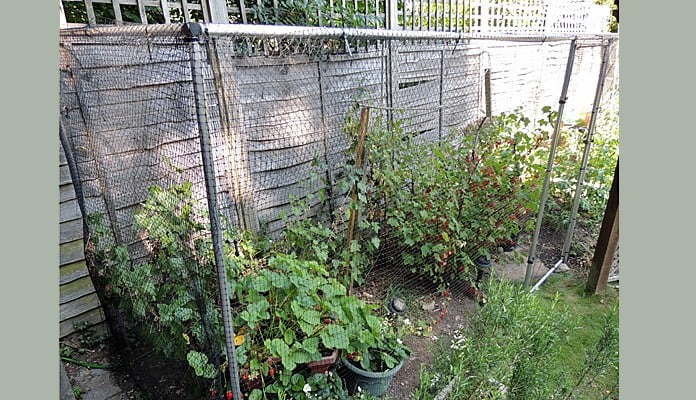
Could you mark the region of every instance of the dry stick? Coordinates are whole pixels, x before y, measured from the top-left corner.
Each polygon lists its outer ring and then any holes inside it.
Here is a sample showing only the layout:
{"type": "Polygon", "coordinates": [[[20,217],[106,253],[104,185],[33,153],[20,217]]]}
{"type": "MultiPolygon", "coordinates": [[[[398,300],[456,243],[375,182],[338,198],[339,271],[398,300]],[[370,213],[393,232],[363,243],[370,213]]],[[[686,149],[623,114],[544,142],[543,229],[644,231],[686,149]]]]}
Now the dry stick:
{"type": "MultiPolygon", "coordinates": [[[[358,137],[355,166],[356,170],[363,167],[363,160],[364,146],[369,118],[369,108],[363,107],[361,110],[360,120],[358,130],[358,137]]],[[[351,206],[350,211],[349,222],[347,236],[347,246],[349,250],[353,239],[357,215],[355,208],[351,206]]],[[[350,264],[350,256],[346,268],[349,272],[349,282],[348,294],[352,294],[353,280],[353,275],[350,264]]],[[[353,206],[357,201],[357,181],[353,186],[351,196],[353,206]]]]}
{"type": "Polygon", "coordinates": [[[449,398],[450,394],[451,393],[455,383],[456,378],[455,376],[445,387],[442,391],[438,393],[434,399],[435,400],[445,400],[449,398]]]}

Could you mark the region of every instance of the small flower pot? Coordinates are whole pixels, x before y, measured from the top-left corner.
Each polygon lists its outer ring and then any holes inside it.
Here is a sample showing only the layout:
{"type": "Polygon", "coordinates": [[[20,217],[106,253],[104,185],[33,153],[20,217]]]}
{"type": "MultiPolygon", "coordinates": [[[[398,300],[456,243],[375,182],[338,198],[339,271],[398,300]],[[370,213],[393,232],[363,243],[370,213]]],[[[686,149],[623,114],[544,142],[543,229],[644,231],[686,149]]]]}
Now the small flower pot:
{"type": "Polygon", "coordinates": [[[310,362],[306,364],[311,374],[322,373],[326,373],[331,366],[335,364],[338,358],[339,353],[337,349],[334,349],[330,354],[323,357],[319,360],[310,362]]]}
{"type": "Polygon", "coordinates": [[[474,263],[478,269],[490,269],[491,265],[491,261],[488,257],[484,255],[479,255],[474,261],[474,263]]]}
{"type": "Polygon", "coordinates": [[[403,365],[403,361],[391,369],[383,372],[374,372],[366,371],[347,360],[341,360],[344,370],[344,378],[346,382],[346,388],[351,395],[360,391],[366,392],[374,396],[380,397],[385,393],[392,381],[395,374],[400,370],[403,365]]]}

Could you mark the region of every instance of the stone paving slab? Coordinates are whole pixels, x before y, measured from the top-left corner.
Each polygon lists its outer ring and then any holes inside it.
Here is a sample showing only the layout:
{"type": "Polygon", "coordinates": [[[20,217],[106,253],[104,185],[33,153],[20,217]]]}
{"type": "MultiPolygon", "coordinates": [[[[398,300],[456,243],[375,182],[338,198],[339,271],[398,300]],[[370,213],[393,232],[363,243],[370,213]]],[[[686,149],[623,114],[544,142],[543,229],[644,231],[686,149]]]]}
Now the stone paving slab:
{"type": "MultiPolygon", "coordinates": [[[[523,247],[519,246],[515,250],[497,255],[491,260],[491,264],[492,270],[496,277],[514,282],[524,282],[527,268],[528,247],[523,247]]],[[[544,265],[542,261],[537,258],[532,265],[531,285],[534,285],[542,276],[548,272],[550,268],[544,265]]]]}

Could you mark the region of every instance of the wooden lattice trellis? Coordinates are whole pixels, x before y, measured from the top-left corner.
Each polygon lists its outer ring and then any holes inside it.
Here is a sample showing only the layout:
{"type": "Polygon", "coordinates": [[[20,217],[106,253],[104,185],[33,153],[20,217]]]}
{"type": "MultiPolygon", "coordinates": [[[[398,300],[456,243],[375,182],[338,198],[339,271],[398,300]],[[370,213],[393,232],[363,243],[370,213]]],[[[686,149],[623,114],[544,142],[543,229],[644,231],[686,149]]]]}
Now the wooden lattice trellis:
{"type": "MultiPolygon", "coordinates": [[[[336,14],[340,7],[351,7],[359,12],[367,5],[367,13],[385,20],[381,26],[393,29],[452,31],[471,33],[525,35],[591,33],[605,32],[610,15],[609,7],[596,5],[591,0],[404,0],[329,0],[327,13],[336,14]]],[[[65,21],[64,8],[78,6],[86,16],[86,23],[93,25],[99,24],[156,23],[162,20],[166,23],[201,22],[224,23],[247,23],[247,15],[251,10],[246,7],[244,1],[236,0],[61,0],[61,20],[65,21]],[[114,21],[100,21],[98,10],[104,11],[105,6],[114,21]],[[155,21],[150,17],[155,13],[162,16],[155,21]]],[[[277,10],[282,2],[278,0],[273,0],[273,7],[277,10]]],[[[257,5],[263,5],[263,0],[256,0],[257,5]]]]}

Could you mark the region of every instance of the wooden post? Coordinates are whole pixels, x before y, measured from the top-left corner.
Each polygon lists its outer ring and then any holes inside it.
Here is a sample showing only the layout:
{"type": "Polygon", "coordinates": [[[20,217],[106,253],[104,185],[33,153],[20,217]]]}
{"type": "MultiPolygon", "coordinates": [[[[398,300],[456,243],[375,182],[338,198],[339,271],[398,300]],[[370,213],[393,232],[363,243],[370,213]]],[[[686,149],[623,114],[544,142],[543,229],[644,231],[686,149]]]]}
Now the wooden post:
{"type": "Polygon", "coordinates": [[[65,15],[62,1],[59,1],[59,18],[60,23],[59,27],[62,28],[68,27],[67,26],[67,22],[66,17],[65,15]]]}
{"type": "MultiPolygon", "coordinates": [[[[369,108],[362,108],[359,123],[355,165],[356,169],[363,167],[363,160],[364,146],[367,130],[369,118],[369,108]]],[[[351,207],[350,210],[349,220],[347,236],[347,246],[349,250],[354,237],[354,233],[357,217],[357,213],[355,209],[351,207]]],[[[348,290],[349,295],[352,291],[353,279],[349,258],[348,264],[346,268],[349,273],[349,280],[350,282],[348,290]]],[[[357,203],[357,182],[352,189],[351,198],[352,200],[351,205],[357,203]]]]}
{"type": "Polygon", "coordinates": [[[385,23],[386,29],[391,30],[398,28],[398,4],[397,0],[387,0],[386,5],[387,9],[386,12],[386,19],[385,23]]]}
{"type": "Polygon", "coordinates": [[[206,22],[213,23],[218,23],[225,24],[229,23],[229,19],[227,11],[227,4],[225,0],[205,0],[201,2],[205,17],[206,22]]]}
{"type": "Polygon", "coordinates": [[[595,294],[600,292],[606,288],[611,267],[618,244],[619,234],[619,161],[617,160],[613,180],[602,223],[598,240],[596,246],[586,287],[586,291],[595,294]]]}

